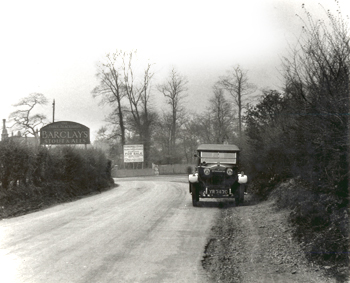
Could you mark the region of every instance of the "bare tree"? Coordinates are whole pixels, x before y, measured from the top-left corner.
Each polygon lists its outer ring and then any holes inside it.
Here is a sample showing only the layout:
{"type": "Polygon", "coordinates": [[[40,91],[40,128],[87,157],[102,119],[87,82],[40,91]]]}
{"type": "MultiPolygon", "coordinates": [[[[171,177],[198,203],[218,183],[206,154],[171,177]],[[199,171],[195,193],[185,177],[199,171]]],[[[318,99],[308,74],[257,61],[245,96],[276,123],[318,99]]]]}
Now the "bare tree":
{"type": "Polygon", "coordinates": [[[154,136],[154,142],[159,152],[159,156],[157,162],[167,163],[168,164],[172,162],[173,162],[173,154],[171,151],[171,139],[172,133],[171,135],[172,129],[171,131],[172,119],[171,114],[164,111],[159,115],[159,119],[157,120],[155,133],[154,136]]]}
{"type": "Polygon", "coordinates": [[[38,134],[39,126],[44,126],[47,122],[47,117],[43,114],[32,114],[34,107],[38,105],[46,105],[48,102],[47,98],[41,93],[32,93],[26,97],[21,99],[18,103],[13,106],[22,108],[11,113],[9,117],[12,122],[15,129],[23,130],[23,134],[25,135],[29,134],[34,136],[34,137],[38,138],[38,134]]]}
{"type": "Polygon", "coordinates": [[[142,75],[137,76],[134,71],[136,67],[133,67],[133,58],[137,53],[134,51],[123,55],[123,83],[129,102],[131,119],[129,124],[134,131],[139,137],[139,141],[143,143],[144,147],[146,166],[149,162],[151,139],[151,128],[155,121],[156,113],[151,110],[150,104],[151,82],[153,75],[151,71],[151,65],[149,62],[142,75]],[[137,81],[137,77],[143,78],[137,81]]]}
{"type": "Polygon", "coordinates": [[[170,149],[171,153],[175,151],[175,147],[178,128],[178,121],[180,113],[184,111],[183,110],[181,103],[185,96],[185,91],[187,91],[187,87],[188,81],[185,77],[180,74],[173,68],[170,73],[168,79],[162,84],[158,85],[158,90],[163,94],[166,99],[167,104],[171,106],[171,113],[172,119],[171,126],[170,149]]]}
{"type": "Polygon", "coordinates": [[[191,115],[184,123],[182,126],[182,129],[180,133],[180,137],[182,145],[183,155],[187,163],[194,163],[195,161],[194,153],[196,152],[196,147],[197,149],[198,144],[202,143],[202,140],[200,138],[202,135],[201,129],[199,126],[200,121],[201,123],[201,119],[202,118],[197,115],[191,115]]]}
{"type": "Polygon", "coordinates": [[[108,128],[105,126],[101,126],[103,127],[100,127],[96,134],[96,137],[95,141],[103,141],[108,140],[108,128]]]}
{"type": "Polygon", "coordinates": [[[226,141],[231,141],[235,139],[234,132],[233,130],[236,126],[237,120],[235,117],[235,112],[232,111],[231,103],[225,98],[223,89],[220,88],[215,85],[213,88],[213,94],[209,101],[209,105],[206,110],[206,111],[200,114],[196,114],[189,117],[183,124],[181,131],[181,138],[183,142],[188,144],[188,147],[196,146],[200,143],[222,143],[226,141]]]}
{"type": "Polygon", "coordinates": [[[228,140],[231,135],[234,121],[234,116],[229,103],[225,98],[223,89],[213,86],[213,97],[209,100],[210,104],[209,111],[212,115],[212,122],[214,137],[216,143],[222,143],[226,140],[228,140]]]}
{"type": "MultiPolygon", "coordinates": [[[[285,77],[286,85],[285,92],[295,101],[293,112],[297,118],[298,132],[304,135],[303,142],[308,142],[314,153],[311,159],[308,153],[307,161],[312,169],[303,171],[310,172],[308,178],[315,182],[314,177],[316,173],[320,176],[317,180],[328,188],[334,187],[335,183],[345,184],[349,177],[349,171],[350,155],[349,142],[350,138],[349,119],[350,95],[350,48],[349,25],[347,20],[343,19],[339,6],[336,16],[329,11],[325,11],[328,19],[320,20],[315,20],[303,5],[306,14],[306,18],[299,17],[303,22],[303,32],[297,47],[292,49],[290,56],[284,59],[285,77]],[[348,155],[346,160],[346,156],[346,151],[348,155]]],[[[348,193],[348,186],[343,186],[336,184],[338,194],[348,193]],[[341,187],[344,192],[339,192],[341,187]]],[[[306,148],[304,143],[302,147],[306,148]]]]}
{"type": "Polygon", "coordinates": [[[124,114],[122,105],[122,101],[126,94],[124,86],[122,64],[122,58],[125,54],[121,51],[116,51],[115,53],[106,55],[105,62],[98,64],[98,71],[96,75],[100,82],[98,86],[93,89],[92,93],[94,98],[95,97],[101,96],[101,103],[104,104],[114,105],[116,106],[115,110],[116,116],[118,120],[116,124],[118,124],[120,129],[120,133],[118,135],[120,136],[122,145],[124,145],[126,141],[125,136],[125,130],[126,130],[124,118],[124,114]]]}
{"type": "Polygon", "coordinates": [[[226,76],[221,77],[217,83],[217,85],[221,87],[229,93],[232,97],[238,109],[238,126],[239,136],[242,137],[242,111],[245,105],[244,102],[248,103],[252,99],[252,95],[256,90],[256,86],[248,82],[248,78],[247,71],[244,70],[238,65],[229,70],[228,70],[226,76]]]}
{"type": "Polygon", "coordinates": [[[112,54],[107,54],[106,61],[98,66],[99,68],[97,75],[101,83],[92,92],[94,97],[101,96],[101,103],[109,105],[113,107],[112,113],[107,117],[107,121],[117,127],[113,130],[112,137],[121,137],[121,144],[125,145],[128,139],[134,142],[140,142],[144,144],[145,156],[145,163],[149,163],[151,141],[151,128],[154,123],[156,116],[156,112],[152,111],[150,102],[151,82],[153,75],[151,71],[151,64],[148,64],[142,72],[136,72],[137,68],[134,63],[137,54],[137,50],[128,52],[118,51],[112,54]]]}

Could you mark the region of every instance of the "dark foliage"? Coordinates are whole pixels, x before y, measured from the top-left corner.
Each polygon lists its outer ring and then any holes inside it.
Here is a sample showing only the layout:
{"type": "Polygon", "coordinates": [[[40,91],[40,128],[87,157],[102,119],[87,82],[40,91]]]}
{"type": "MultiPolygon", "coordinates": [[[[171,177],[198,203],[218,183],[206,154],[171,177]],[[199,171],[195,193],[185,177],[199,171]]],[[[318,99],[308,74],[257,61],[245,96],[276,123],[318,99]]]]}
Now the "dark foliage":
{"type": "Polygon", "coordinates": [[[301,244],[309,261],[316,262],[321,265],[326,265],[332,267],[329,271],[336,276],[339,282],[346,282],[349,275],[348,269],[349,263],[349,236],[350,232],[349,225],[349,212],[346,205],[347,200],[333,195],[317,192],[311,189],[301,179],[293,180],[282,183],[271,193],[270,197],[275,198],[275,203],[279,209],[289,208],[291,211],[289,219],[294,227],[294,236],[301,244]]]}
{"type": "Polygon", "coordinates": [[[303,184],[302,189],[294,186],[292,191],[286,189],[282,190],[279,202],[293,210],[289,220],[296,226],[295,236],[305,245],[305,249],[310,258],[322,261],[349,263],[348,245],[349,239],[348,215],[349,195],[349,144],[350,54],[348,28],[345,22],[328,14],[329,25],[322,21],[314,22],[308,12],[299,50],[293,52],[291,59],[285,60],[285,77],[286,87],[282,93],[273,90],[265,91],[261,101],[255,106],[249,107],[245,120],[247,125],[246,130],[245,163],[254,180],[250,189],[264,199],[279,183],[292,178],[303,184]]]}
{"type": "Polygon", "coordinates": [[[0,141],[0,165],[1,169],[0,178],[0,216],[3,217],[19,214],[52,204],[73,199],[85,195],[95,192],[100,192],[114,184],[111,174],[111,163],[102,152],[92,149],[80,149],[69,147],[57,147],[49,149],[45,147],[33,148],[9,141],[0,141]]]}

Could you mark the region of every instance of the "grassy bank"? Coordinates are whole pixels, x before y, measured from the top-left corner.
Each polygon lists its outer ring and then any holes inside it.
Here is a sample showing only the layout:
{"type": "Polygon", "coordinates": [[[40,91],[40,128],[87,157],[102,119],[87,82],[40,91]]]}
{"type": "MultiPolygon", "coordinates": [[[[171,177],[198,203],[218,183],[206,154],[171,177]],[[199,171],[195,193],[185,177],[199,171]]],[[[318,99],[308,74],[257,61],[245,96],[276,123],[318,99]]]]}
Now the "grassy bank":
{"type": "Polygon", "coordinates": [[[277,209],[286,209],[290,210],[288,220],[294,228],[293,236],[301,245],[309,261],[329,268],[329,272],[336,274],[343,283],[348,276],[348,267],[350,263],[349,252],[349,237],[350,233],[349,224],[349,209],[347,206],[347,199],[337,197],[333,195],[314,191],[309,189],[300,181],[292,179],[290,181],[282,183],[271,193],[269,197],[275,200],[277,209]]]}

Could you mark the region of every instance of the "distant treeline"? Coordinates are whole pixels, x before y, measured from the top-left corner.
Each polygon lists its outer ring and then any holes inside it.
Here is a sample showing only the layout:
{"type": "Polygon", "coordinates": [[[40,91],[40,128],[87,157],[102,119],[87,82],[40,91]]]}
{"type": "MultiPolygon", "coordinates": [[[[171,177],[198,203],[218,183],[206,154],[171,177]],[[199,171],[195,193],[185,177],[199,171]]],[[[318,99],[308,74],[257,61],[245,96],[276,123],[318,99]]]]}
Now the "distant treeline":
{"type": "Polygon", "coordinates": [[[89,149],[75,148],[67,146],[50,148],[44,147],[31,147],[10,140],[0,141],[0,216],[4,217],[18,214],[55,203],[74,199],[80,196],[95,192],[99,192],[109,187],[114,183],[111,177],[111,163],[102,152],[94,149],[89,149]]]}

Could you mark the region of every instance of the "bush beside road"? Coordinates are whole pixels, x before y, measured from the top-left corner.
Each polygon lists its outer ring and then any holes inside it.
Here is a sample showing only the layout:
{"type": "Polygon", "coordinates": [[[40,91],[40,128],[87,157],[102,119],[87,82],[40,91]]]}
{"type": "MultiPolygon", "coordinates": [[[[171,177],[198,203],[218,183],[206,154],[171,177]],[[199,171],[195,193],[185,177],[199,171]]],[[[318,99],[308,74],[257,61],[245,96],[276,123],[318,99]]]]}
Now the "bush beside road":
{"type": "Polygon", "coordinates": [[[1,168],[0,179],[0,218],[4,218],[23,214],[47,207],[55,204],[74,200],[82,196],[97,193],[107,189],[115,184],[111,176],[110,163],[102,152],[92,149],[87,149],[68,147],[55,147],[50,149],[45,147],[34,148],[18,144],[10,141],[0,142],[0,164],[1,168]]]}

